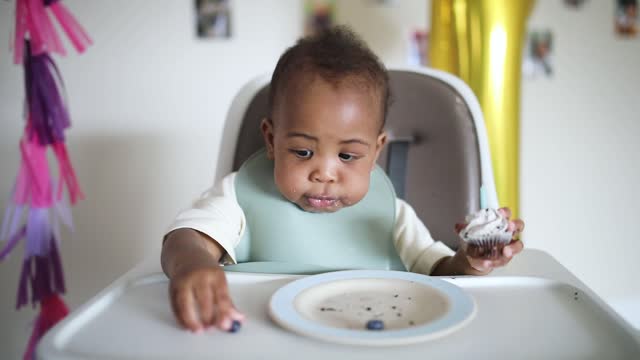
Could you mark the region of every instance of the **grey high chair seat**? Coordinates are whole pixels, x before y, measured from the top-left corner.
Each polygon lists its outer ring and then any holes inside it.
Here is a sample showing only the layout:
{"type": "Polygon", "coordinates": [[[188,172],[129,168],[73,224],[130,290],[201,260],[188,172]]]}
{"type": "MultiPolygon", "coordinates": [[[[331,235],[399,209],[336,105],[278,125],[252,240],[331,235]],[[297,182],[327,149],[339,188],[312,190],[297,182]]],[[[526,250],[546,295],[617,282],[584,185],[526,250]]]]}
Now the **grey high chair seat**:
{"type": "MultiPolygon", "coordinates": [[[[497,207],[498,202],[494,183],[488,144],[482,113],[474,94],[464,82],[452,75],[433,69],[421,68],[417,69],[395,69],[389,70],[393,102],[390,107],[385,128],[389,135],[389,142],[381,154],[378,163],[389,175],[396,190],[397,195],[411,204],[434,238],[443,242],[453,249],[457,248],[457,236],[454,232],[454,224],[463,219],[465,215],[485,207],[497,207]]],[[[270,75],[264,75],[253,80],[243,87],[235,97],[226,120],[216,172],[216,181],[232,171],[236,171],[245,160],[264,145],[260,129],[260,121],[267,116],[270,75]]]]}

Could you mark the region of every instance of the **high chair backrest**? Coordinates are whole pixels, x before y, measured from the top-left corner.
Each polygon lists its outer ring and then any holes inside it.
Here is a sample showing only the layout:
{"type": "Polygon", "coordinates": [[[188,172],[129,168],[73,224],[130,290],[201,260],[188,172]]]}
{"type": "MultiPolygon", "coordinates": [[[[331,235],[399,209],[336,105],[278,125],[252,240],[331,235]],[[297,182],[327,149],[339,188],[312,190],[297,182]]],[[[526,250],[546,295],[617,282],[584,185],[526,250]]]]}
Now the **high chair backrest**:
{"type": "MultiPolygon", "coordinates": [[[[382,152],[377,163],[389,174],[398,195],[412,205],[435,239],[442,241],[453,248],[457,248],[458,241],[453,225],[463,219],[465,215],[485,207],[497,207],[498,203],[491,167],[488,142],[482,113],[473,92],[464,82],[452,75],[432,69],[421,68],[417,69],[393,69],[389,71],[393,101],[389,111],[385,128],[389,136],[388,144],[382,152]]],[[[267,116],[268,106],[269,76],[265,75],[255,79],[242,88],[233,101],[226,120],[216,172],[217,180],[232,171],[236,171],[245,160],[264,145],[259,126],[262,119],[267,116]]]]}

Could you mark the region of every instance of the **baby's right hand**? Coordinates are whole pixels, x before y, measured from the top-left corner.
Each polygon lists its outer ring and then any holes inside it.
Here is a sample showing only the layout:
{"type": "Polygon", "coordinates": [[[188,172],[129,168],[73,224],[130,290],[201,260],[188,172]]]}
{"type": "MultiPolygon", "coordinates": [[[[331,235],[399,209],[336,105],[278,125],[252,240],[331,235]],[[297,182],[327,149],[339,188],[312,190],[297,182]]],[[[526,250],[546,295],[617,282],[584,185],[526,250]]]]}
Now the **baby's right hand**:
{"type": "Polygon", "coordinates": [[[238,328],[233,325],[234,320],[240,323],[244,321],[245,316],[236,310],[230,298],[226,278],[223,270],[217,264],[207,265],[191,264],[180,270],[171,280],[169,287],[171,304],[174,313],[180,324],[194,332],[198,332],[208,327],[213,326],[225,331],[234,330],[238,328]]]}

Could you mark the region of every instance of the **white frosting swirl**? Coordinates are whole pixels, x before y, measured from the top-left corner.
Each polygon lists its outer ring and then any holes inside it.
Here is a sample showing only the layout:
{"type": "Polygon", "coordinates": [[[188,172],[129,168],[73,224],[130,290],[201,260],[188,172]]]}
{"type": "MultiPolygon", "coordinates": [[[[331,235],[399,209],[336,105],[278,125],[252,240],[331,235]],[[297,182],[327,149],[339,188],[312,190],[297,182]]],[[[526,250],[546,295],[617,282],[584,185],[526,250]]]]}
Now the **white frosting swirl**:
{"type": "Polygon", "coordinates": [[[510,241],[512,237],[512,233],[508,228],[508,219],[495,209],[483,209],[475,213],[468,215],[465,219],[467,226],[459,232],[459,236],[465,241],[470,242],[476,242],[486,240],[497,240],[506,242],[510,241]]]}

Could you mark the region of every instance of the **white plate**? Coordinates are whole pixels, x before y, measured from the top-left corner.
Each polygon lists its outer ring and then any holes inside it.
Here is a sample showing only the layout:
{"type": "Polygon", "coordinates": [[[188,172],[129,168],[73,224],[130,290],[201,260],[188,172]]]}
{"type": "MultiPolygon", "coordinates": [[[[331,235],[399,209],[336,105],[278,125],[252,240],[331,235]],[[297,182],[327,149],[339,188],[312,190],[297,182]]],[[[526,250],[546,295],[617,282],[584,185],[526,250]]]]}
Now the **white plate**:
{"type": "Polygon", "coordinates": [[[353,270],[332,272],[306,277],[287,284],[276,291],[271,298],[269,312],[274,321],[290,331],[304,335],[338,343],[368,345],[398,345],[419,342],[436,338],[450,333],[464,326],[472,320],[476,311],[475,301],[470,295],[460,288],[443,280],[414,273],[394,271],[353,270]],[[367,330],[367,322],[371,320],[383,320],[384,330],[367,330]]]}

